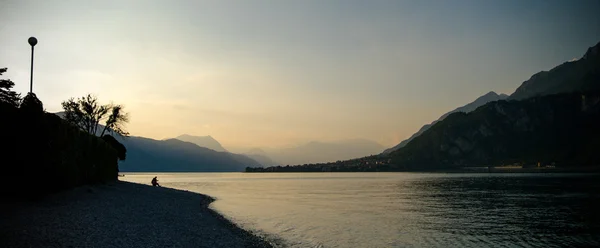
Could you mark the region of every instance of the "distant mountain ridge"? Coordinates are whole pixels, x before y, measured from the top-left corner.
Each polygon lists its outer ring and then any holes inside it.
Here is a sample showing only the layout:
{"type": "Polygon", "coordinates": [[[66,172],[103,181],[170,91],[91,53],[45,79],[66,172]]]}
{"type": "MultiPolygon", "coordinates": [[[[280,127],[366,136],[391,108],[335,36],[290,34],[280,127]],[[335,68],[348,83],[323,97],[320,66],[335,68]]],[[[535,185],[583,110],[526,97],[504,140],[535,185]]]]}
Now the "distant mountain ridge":
{"type": "Polygon", "coordinates": [[[269,157],[268,156],[263,154],[245,153],[243,155],[248,157],[256,161],[263,166],[272,166],[280,164],[274,161],[269,157]]]}
{"type": "MultiPolygon", "coordinates": [[[[127,157],[125,161],[121,161],[119,167],[121,172],[241,172],[248,166],[262,166],[257,161],[244,155],[234,154],[225,151],[218,142],[209,136],[201,137],[198,140],[210,145],[218,150],[220,146],[223,151],[217,151],[213,149],[199,146],[191,142],[183,141],[179,139],[174,139],[156,140],[143,137],[131,136],[129,137],[114,137],[124,144],[127,150],[127,157]]],[[[64,112],[57,112],[57,116],[64,118],[64,112]]],[[[103,125],[99,125],[99,131],[95,134],[99,136],[103,125]]],[[[192,139],[197,136],[181,136],[192,139]]]]}
{"type": "Polygon", "coordinates": [[[211,136],[196,136],[185,134],[180,135],[174,138],[176,139],[196,144],[197,146],[208,148],[216,151],[223,152],[227,151],[220,143],[211,136]]]}
{"type": "Polygon", "coordinates": [[[576,61],[564,63],[550,70],[534,74],[530,79],[522,83],[512,95],[505,100],[494,101],[486,104],[469,113],[453,113],[437,123],[400,149],[393,151],[389,155],[397,169],[406,170],[417,170],[471,166],[505,165],[514,163],[526,165],[545,164],[556,164],[561,167],[584,166],[600,166],[600,158],[596,152],[600,144],[600,59],[600,43],[588,48],[583,57],[576,61]]]}
{"type": "Polygon", "coordinates": [[[477,166],[493,166],[517,164],[526,166],[547,165],[555,165],[561,167],[600,166],[600,157],[597,152],[600,142],[600,92],[589,91],[585,93],[564,93],[553,95],[535,97],[517,101],[502,100],[489,103],[470,113],[454,113],[436,124],[402,148],[389,155],[395,168],[401,170],[417,170],[446,169],[477,166]]]}
{"type": "Polygon", "coordinates": [[[270,158],[282,165],[292,165],[327,162],[332,162],[377,154],[379,154],[384,147],[376,142],[364,139],[351,139],[347,140],[344,140],[332,142],[326,142],[314,141],[301,145],[295,147],[275,149],[268,149],[266,152],[270,158]]]}
{"type": "Polygon", "coordinates": [[[242,171],[248,166],[261,166],[258,162],[245,156],[226,152],[218,152],[208,148],[201,147],[193,143],[175,139],[157,140],[141,137],[133,137],[120,138],[120,141],[127,147],[127,160],[120,162],[120,171],[125,172],[237,172],[242,171]]]}
{"type": "Polygon", "coordinates": [[[246,161],[248,158],[257,162],[261,165],[266,166],[276,165],[276,163],[272,160],[262,151],[262,153],[255,152],[261,150],[254,150],[253,152],[243,153],[231,153],[226,150],[218,141],[211,136],[195,136],[187,134],[183,134],[175,138],[176,139],[188,142],[193,143],[201,147],[209,148],[210,149],[221,152],[226,152],[231,154],[239,160],[242,161],[246,161]]]}
{"type": "MultiPolygon", "coordinates": [[[[262,148],[256,147],[249,149],[245,152],[239,149],[235,151],[239,154],[248,157],[263,166],[286,165],[304,164],[318,162],[327,162],[354,158],[376,154],[378,154],[384,147],[373,141],[362,139],[349,139],[330,142],[312,141],[298,146],[283,148],[262,148]]],[[[197,145],[211,149],[221,149],[226,152],[227,150],[221,146],[219,142],[210,136],[196,136],[185,134],[176,137],[176,139],[193,143],[197,145]]]]}
{"type": "Polygon", "coordinates": [[[593,91],[600,89],[600,42],[594,46],[589,47],[584,55],[578,60],[566,62],[547,71],[539,72],[531,76],[529,80],[525,81],[509,96],[503,94],[499,95],[494,92],[490,92],[471,103],[442,115],[439,119],[429,124],[423,126],[419,131],[397,145],[391,148],[385,150],[382,154],[389,154],[405,146],[411,141],[429,129],[433,125],[442,120],[452,113],[461,112],[468,113],[489,102],[501,100],[520,100],[537,96],[544,96],[554,94],[563,93],[593,91]]]}
{"type": "Polygon", "coordinates": [[[486,94],[477,98],[476,100],[470,103],[463,106],[457,108],[451,111],[446,113],[436,120],[429,124],[427,124],[421,127],[420,130],[407,139],[401,142],[397,145],[391,148],[385,150],[382,154],[388,154],[401,148],[430,128],[430,127],[438,122],[443,120],[449,115],[453,113],[460,112],[468,113],[487,103],[494,101],[502,100],[508,98],[509,96],[505,94],[498,94],[495,92],[491,91],[486,94]]]}

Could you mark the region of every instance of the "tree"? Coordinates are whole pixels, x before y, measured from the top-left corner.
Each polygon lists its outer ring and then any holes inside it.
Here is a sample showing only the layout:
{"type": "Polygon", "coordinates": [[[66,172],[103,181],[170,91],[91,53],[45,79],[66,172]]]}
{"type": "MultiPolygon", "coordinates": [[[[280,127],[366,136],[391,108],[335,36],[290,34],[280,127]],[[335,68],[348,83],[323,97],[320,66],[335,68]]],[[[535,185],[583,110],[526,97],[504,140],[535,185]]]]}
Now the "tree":
{"type": "MultiPolygon", "coordinates": [[[[20,103],[20,94],[16,93],[10,89],[16,85],[11,80],[7,79],[0,79],[0,103],[5,103],[10,105],[14,107],[18,107],[20,103]]],[[[0,76],[7,71],[7,68],[0,68],[0,76]]]]}
{"type": "Polygon", "coordinates": [[[129,120],[128,113],[124,112],[122,105],[107,104],[102,105],[95,96],[89,94],[85,96],[77,99],[71,98],[68,100],[61,103],[64,111],[64,116],[65,120],[87,132],[94,135],[97,135],[98,127],[102,121],[105,121],[104,127],[100,135],[102,137],[106,131],[122,136],[127,136],[130,134],[124,130],[124,126],[129,120]]]}
{"type": "Polygon", "coordinates": [[[36,113],[42,113],[44,112],[43,108],[43,104],[37,97],[35,93],[30,92],[24,97],[20,104],[20,109],[24,110],[31,113],[31,112],[36,113]]]}
{"type": "Polygon", "coordinates": [[[106,135],[102,136],[102,139],[113,147],[117,152],[118,158],[122,161],[126,159],[126,154],[127,150],[125,146],[114,138],[114,137],[109,135],[106,135]]]}
{"type": "Polygon", "coordinates": [[[108,130],[116,133],[123,136],[129,136],[128,132],[125,131],[123,126],[124,124],[129,122],[129,119],[128,114],[123,111],[124,106],[120,105],[115,105],[111,107],[111,113],[106,121],[105,125],[100,136],[103,137],[105,132],[108,130]]]}

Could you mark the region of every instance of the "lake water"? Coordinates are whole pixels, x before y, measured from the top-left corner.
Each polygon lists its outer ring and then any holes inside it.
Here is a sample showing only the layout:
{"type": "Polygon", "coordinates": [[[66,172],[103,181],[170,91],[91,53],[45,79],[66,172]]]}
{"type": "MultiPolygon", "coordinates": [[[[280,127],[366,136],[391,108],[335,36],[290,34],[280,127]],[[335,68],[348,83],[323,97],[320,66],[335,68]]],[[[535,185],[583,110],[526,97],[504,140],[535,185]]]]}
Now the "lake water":
{"type": "Polygon", "coordinates": [[[211,207],[242,227],[258,234],[280,247],[555,247],[600,246],[600,175],[562,174],[484,174],[402,173],[173,173],[169,174],[128,174],[120,180],[149,184],[152,177],[157,176],[163,186],[198,192],[217,198],[211,207]]]}

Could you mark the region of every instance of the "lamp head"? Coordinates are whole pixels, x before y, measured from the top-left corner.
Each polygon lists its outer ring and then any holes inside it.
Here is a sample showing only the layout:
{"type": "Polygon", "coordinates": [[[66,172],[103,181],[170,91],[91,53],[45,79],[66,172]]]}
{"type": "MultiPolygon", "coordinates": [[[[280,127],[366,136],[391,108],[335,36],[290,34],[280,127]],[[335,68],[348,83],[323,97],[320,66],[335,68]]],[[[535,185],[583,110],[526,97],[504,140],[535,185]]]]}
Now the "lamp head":
{"type": "Polygon", "coordinates": [[[28,40],[28,42],[32,47],[36,45],[38,42],[36,38],[34,37],[30,37],[28,40]]]}

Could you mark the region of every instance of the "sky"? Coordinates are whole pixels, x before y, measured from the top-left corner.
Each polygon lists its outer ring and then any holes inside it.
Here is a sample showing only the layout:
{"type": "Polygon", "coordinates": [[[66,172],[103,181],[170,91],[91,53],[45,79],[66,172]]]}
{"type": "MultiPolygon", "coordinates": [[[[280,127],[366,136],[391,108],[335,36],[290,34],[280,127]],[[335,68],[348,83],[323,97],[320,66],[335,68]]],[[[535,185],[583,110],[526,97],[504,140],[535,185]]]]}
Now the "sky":
{"type": "Polygon", "coordinates": [[[20,0],[0,0],[0,67],[8,67],[8,72],[2,77],[14,80],[16,92],[28,93],[31,49],[26,40],[32,35],[40,41],[35,47],[33,89],[49,112],[61,111],[61,101],[91,93],[101,101],[123,104],[132,119],[126,128],[132,135],[160,139],[175,137],[181,134],[210,135],[229,148],[270,147],[291,146],[311,141],[330,141],[350,139],[368,139],[390,147],[407,138],[422,126],[490,91],[509,94],[536,72],[549,69],[568,60],[580,58],[587,49],[600,41],[600,1],[476,0],[361,1],[345,0],[260,1],[142,0],[138,1],[20,0]]]}

